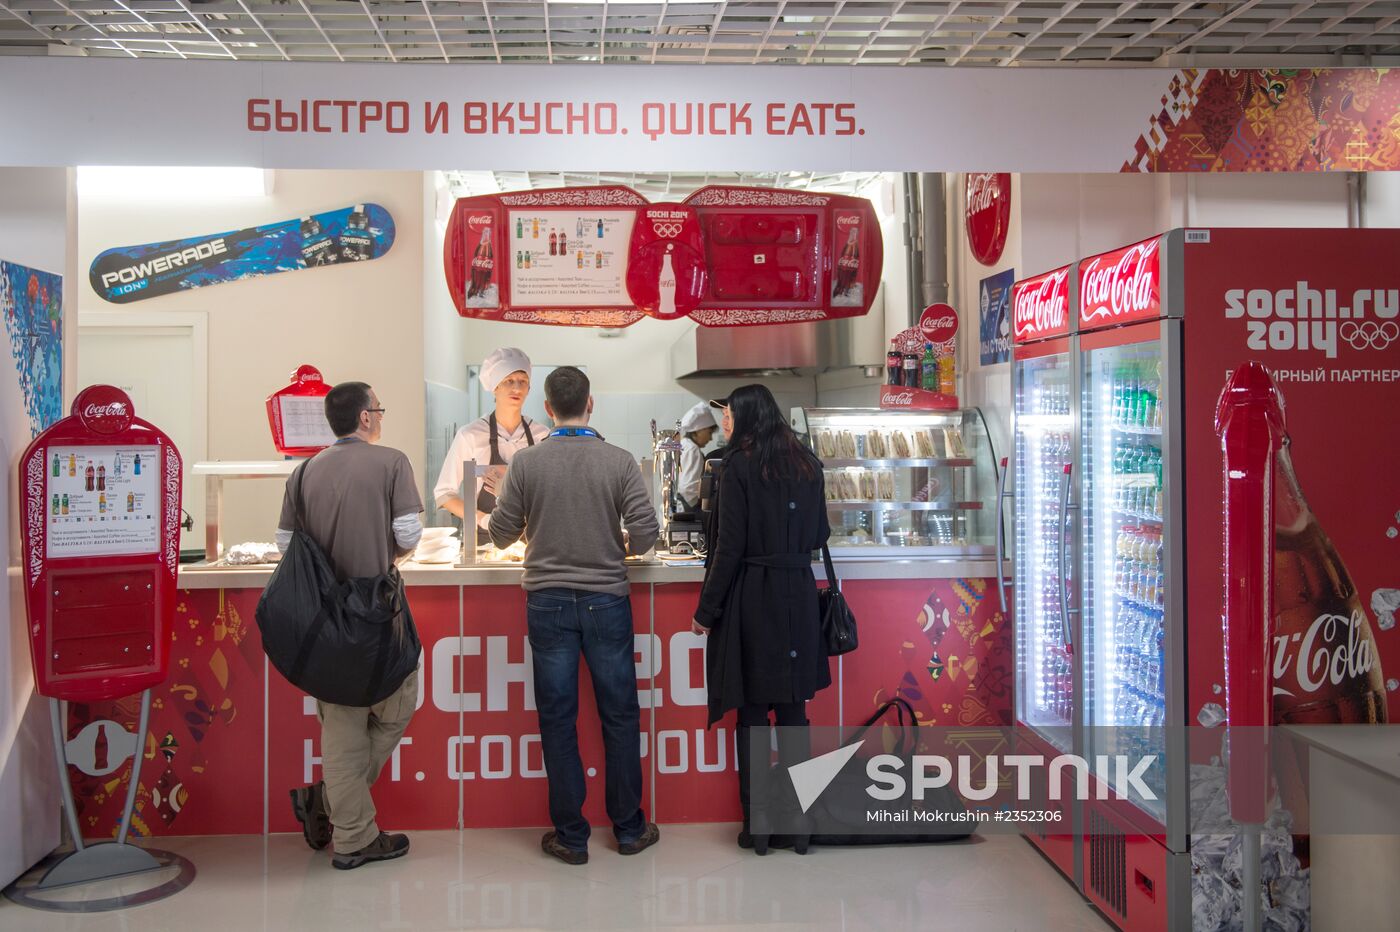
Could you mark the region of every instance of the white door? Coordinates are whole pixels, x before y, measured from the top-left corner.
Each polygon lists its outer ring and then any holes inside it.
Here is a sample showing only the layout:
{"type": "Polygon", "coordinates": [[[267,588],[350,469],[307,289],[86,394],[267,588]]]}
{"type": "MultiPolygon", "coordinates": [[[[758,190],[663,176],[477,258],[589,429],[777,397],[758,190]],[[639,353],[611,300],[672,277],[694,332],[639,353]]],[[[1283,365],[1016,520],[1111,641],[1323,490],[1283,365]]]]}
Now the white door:
{"type": "Polygon", "coordinates": [[[207,458],[207,319],[202,312],[152,312],[96,311],[79,313],[77,364],[77,388],[99,383],[116,385],[130,396],[137,416],[154,424],[172,438],[184,461],[183,507],[193,519],[195,531],[182,534],[181,549],[200,549],[204,518],[204,483],[190,480],[190,466],[207,458]]]}

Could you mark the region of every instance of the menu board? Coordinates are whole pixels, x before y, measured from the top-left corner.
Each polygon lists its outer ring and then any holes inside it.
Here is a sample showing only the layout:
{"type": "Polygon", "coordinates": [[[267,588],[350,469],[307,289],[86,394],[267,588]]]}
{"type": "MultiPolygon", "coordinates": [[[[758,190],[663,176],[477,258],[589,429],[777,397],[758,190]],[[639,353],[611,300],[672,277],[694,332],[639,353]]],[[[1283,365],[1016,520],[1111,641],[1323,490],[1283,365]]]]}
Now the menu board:
{"type": "Polygon", "coordinates": [[[635,212],[585,208],[581,210],[534,209],[510,210],[507,225],[509,250],[495,256],[497,262],[509,262],[511,302],[516,306],[561,307],[604,307],[633,305],[625,286],[626,266],[635,212]]]}
{"type": "Polygon", "coordinates": [[[156,446],[83,446],[53,446],[46,451],[47,555],[48,559],[92,556],[153,553],[159,550],[159,520],[162,508],[158,485],[160,448],[156,446]]]}
{"type": "Polygon", "coordinates": [[[325,397],[321,395],[310,396],[278,395],[275,400],[280,409],[283,445],[288,448],[303,448],[326,447],[335,443],[337,439],[326,418],[325,409],[325,397]]]}

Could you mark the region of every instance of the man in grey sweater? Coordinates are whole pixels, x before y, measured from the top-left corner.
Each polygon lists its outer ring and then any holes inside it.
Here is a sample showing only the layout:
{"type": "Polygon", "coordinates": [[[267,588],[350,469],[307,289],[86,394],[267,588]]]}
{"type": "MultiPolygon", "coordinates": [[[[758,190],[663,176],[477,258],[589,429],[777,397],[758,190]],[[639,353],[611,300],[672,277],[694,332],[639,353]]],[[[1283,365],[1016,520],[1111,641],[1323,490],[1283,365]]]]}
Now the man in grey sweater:
{"type": "Polygon", "coordinates": [[[588,424],[593,407],[588,378],[575,367],[560,367],[545,381],[545,407],[556,426],[545,441],[515,453],[488,525],[494,544],[502,549],[527,535],[523,585],[527,592],[527,620],[543,755],[548,778],[550,816],[555,829],[542,837],[542,850],[568,864],[586,864],[590,826],[582,811],[587,791],[577,736],[579,654],[590,670],[605,748],[605,790],[607,809],[620,854],[633,855],[657,842],[660,833],[641,810],[640,712],[634,663],[634,636],[625,555],[648,551],[658,535],[658,522],[637,464],[626,450],[608,444],[588,424]]]}

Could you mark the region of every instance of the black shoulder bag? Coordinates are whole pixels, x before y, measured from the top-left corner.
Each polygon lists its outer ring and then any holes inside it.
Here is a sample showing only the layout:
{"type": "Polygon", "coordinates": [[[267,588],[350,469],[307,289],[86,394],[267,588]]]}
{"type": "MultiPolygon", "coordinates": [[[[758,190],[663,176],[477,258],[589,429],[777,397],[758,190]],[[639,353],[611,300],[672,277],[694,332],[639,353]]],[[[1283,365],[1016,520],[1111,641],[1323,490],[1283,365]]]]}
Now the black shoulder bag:
{"type": "Polygon", "coordinates": [[[858,638],[856,620],[838,587],[834,566],[828,546],[824,543],[821,548],[829,587],[819,590],[819,609],[822,641],[828,656],[838,656],[854,650],[858,647],[858,638]]]}
{"type": "Polygon", "coordinates": [[[291,477],[296,481],[296,509],[292,540],[262,594],[255,612],[265,652],[273,666],[293,685],[319,700],[340,705],[365,707],[374,705],[391,695],[417,666],[422,647],[406,599],[402,577],[392,564],[386,574],[338,582],[323,548],[304,530],[302,482],[305,464],[291,477]]]}

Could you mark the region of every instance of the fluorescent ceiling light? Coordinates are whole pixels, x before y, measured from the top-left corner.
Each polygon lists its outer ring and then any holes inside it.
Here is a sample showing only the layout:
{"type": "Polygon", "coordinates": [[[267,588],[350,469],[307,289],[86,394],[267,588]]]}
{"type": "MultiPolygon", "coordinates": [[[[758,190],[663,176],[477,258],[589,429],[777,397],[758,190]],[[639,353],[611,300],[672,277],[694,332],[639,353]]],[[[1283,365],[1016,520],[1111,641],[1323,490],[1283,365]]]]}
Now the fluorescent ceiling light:
{"type": "Polygon", "coordinates": [[[123,166],[79,166],[77,170],[77,187],[79,196],[137,198],[153,200],[205,200],[234,197],[260,197],[271,193],[271,172],[260,168],[242,167],[145,167],[123,166]]]}

